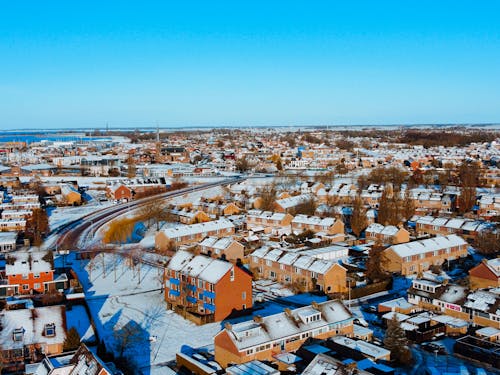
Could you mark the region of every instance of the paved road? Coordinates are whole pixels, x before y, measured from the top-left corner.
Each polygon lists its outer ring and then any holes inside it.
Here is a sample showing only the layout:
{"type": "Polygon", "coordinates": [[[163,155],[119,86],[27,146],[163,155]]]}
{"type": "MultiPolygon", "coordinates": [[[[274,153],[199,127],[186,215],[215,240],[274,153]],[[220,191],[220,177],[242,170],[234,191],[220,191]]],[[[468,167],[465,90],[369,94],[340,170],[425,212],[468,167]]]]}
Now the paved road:
{"type": "Polygon", "coordinates": [[[181,196],[185,194],[210,188],[243,181],[246,178],[232,178],[190,187],[157,195],[119,204],[99,210],[62,226],[52,232],[51,235],[58,236],[53,247],[76,250],[85,248],[92,240],[92,238],[98,228],[113,219],[131,210],[136,209],[142,205],[159,200],[181,196]]]}

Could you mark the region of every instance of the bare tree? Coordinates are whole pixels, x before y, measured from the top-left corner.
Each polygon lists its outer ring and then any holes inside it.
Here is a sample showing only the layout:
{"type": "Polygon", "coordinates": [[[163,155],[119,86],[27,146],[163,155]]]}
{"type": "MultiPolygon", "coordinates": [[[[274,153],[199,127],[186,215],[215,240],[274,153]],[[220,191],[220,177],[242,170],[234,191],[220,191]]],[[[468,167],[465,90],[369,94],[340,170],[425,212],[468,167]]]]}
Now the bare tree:
{"type": "Polygon", "coordinates": [[[133,155],[129,155],[127,159],[127,176],[128,178],[132,178],[136,177],[136,166],[135,161],[133,155]]]}
{"type": "Polygon", "coordinates": [[[489,229],[484,230],[480,231],[475,240],[475,246],[478,251],[483,254],[487,255],[494,254],[500,252],[500,235],[496,229],[489,229]]]}
{"type": "Polygon", "coordinates": [[[479,182],[480,170],[480,165],[476,162],[465,161],[458,167],[458,171],[460,182],[461,190],[460,195],[458,200],[459,202],[458,207],[461,214],[471,211],[476,201],[476,188],[479,182]]]}
{"type": "Polygon", "coordinates": [[[40,208],[35,208],[32,212],[32,214],[29,218],[26,223],[26,235],[34,246],[39,246],[41,245],[46,234],[48,233],[49,229],[48,215],[47,215],[46,211],[40,208]]]}
{"type": "Polygon", "coordinates": [[[242,157],[236,160],[235,166],[236,170],[242,173],[246,172],[250,169],[250,165],[245,155],[242,157]]]}
{"type": "Polygon", "coordinates": [[[351,228],[356,237],[359,237],[361,233],[368,225],[367,212],[362,200],[361,196],[358,195],[354,200],[353,208],[351,218],[350,220],[351,228]]]}
{"type": "Polygon", "coordinates": [[[415,204],[411,194],[411,192],[408,188],[405,192],[403,203],[402,202],[401,214],[404,220],[407,221],[415,214],[415,204]]]}
{"type": "Polygon", "coordinates": [[[315,199],[312,197],[295,206],[292,211],[292,215],[302,214],[305,215],[315,215],[316,210],[317,206],[315,199]]]}
{"type": "Polygon", "coordinates": [[[138,211],[138,215],[141,220],[147,221],[149,227],[152,221],[156,224],[156,228],[157,232],[160,228],[161,221],[165,221],[169,217],[166,210],[165,205],[158,201],[154,201],[145,204],[140,207],[138,211]]]}
{"type": "Polygon", "coordinates": [[[272,183],[265,186],[264,186],[260,189],[261,207],[262,210],[271,211],[273,211],[275,207],[277,192],[276,187],[274,183],[272,183]]]}

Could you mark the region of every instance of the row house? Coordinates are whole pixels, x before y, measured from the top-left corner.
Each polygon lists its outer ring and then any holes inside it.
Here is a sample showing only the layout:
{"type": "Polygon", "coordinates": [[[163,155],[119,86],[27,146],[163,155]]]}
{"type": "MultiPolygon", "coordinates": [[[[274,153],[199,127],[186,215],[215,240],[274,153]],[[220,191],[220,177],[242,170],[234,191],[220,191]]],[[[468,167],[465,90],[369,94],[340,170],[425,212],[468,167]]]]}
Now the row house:
{"type": "Polygon", "coordinates": [[[206,213],[210,215],[220,216],[231,215],[235,215],[240,213],[241,209],[233,202],[221,204],[214,202],[208,203],[210,202],[201,202],[193,206],[193,207],[206,213]]]}
{"type": "Polygon", "coordinates": [[[212,220],[216,218],[202,211],[191,210],[189,207],[186,207],[181,209],[169,209],[168,213],[172,214],[175,219],[179,222],[183,224],[190,224],[207,222],[212,220]]]}
{"type": "Polygon", "coordinates": [[[16,252],[14,257],[6,262],[5,269],[5,275],[6,285],[2,285],[2,289],[6,288],[15,292],[12,294],[22,294],[44,293],[64,289],[65,284],[59,285],[54,277],[54,271],[52,265],[43,259],[45,252],[16,252]]]}
{"type": "Polygon", "coordinates": [[[407,275],[416,274],[420,272],[426,271],[433,265],[441,265],[446,261],[454,260],[468,255],[467,249],[468,245],[464,239],[453,234],[448,236],[439,236],[432,238],[400,244],[390,246],[389,248],[385,249],[383,254],[385,259],[383,266],[386,271],[399,273],[403,275],[407,275]]]}
{"type": "Polygon", "coordinates": [[[299,214],[295,216],[291,222],[291,226],[292,232],[296,233],[300,233],[306,230],[309,230],[317,233],[321,232],[327,235],[341,235],[342,238],[337,241],[343,241],[344,237],[344,223],[340,220],[333,218],[329,217],[325,218],[321,218],[316,216],[311,216],[299,214]]]}
{"type": "Polygon", "coordinates": [[[188,225],[181,225],[174,227],[160,230],[155,237],[155,247],[159,250],[166,250],[172,245],[176,247],[180,245],[187,244],[197,243],[201,241],[206,237],[226,237],[235,233],[235,227],[233,223],[226,219],[223,218],[218,220],[188,225]]]}
{"type": "Polygon", "coordinates": [[[500,216],[500,194],[485,194],[481,196],[478,202],[478,215],[485,218],[491,218],[496,216],[500,216]]]}
{"type": "Polygon", "coordinates": [[[411,196],[414,202],[415,207],[415,211],[417,215],[423,215],[435,212],[446,214],[451,214],[454,210],[455,199],[450,195],[426,190],[422,191],[421,189],[413,189],[411,192],[411,196]]]}
{"type": "Polygon", "coordinates": [[[377,209],[379,206],[380,200],[382,196],[382,192],[380,191],[371,191],[363,190],[360,195],[362,200],[365,205],[371,207],[369,208],[377,209]]]}
{"type": "Polygon", "coordinates": [[[275,205],[275,211],[281,213],[286,213],[293,212],[294,209],[310,200],[314,199],[313,195],[309,194],[302,194],[294,196],[276,200],[275,205]]]}
{"type": "Polygon", "coordinates": [[[298,308],[293,310],[287,309],[280,313],[264,317],[255,316],[253,320],[234,324],[226,323],[224,329],[214,337],[215,360],[225,369],[228,365],[245,363],[256,360],[276,362],[275,356],[285,352],[296,352],[308,339],[326,339],[339,335],[351,337],[353,333],[353,315],[340,301],[333,300],[298,308]]]}
{"type": "Polygon", "coordinates": [[[347,270],[335,260],[316,258],[313,254],[309,255],[304,255],[299,252],[290,252],[277,249],[272,249],[265,246],[254,251],[250,257],[250,268],[256,272],[258,277],[274,280],[286,284],[294,284],[304,291],[313,291],[318,290],[327,293],[337,293],[346,291],[347,275],[347,270]]]}
{"type": "Polygon", "coordinates": [[[239,258],[241,261],[244,257],[245,246],[231,237],[216,238],[218,237],[207,237],[199,244],[199,248],[201,253],[207,255],[218,258],[223,258],[233,262],[236,262],[239,258]]]}
{"type": "Polygon", "coordinates": [[[469,270],[469,278],[470,284],[472,289],[486,288],[491,287],[495,288],[500,287],[500,258],[497,258],[488,260],[484,259],[480,264],[469,270]]]}
{"type": "Polygon", "coordinates": [[[31,215],[32,217],[32,211],[30,210],[3,210],[1,215],[1,219],[4,220],[11,220],[28,219],[31,215]]]}
{"type": "Polygon", "coordinates": [[[36,201],[38,202],[28,202],[8,203],[4,203],[0,204],[0,209],[3,210],[27,210],[31,211],[35,209],[39,209],[41,207],[40,202],[36,201]]]}
{"type": "Polygon", "coordinates": [[[24,194],[22,195],[12,195],[12,203],[18,205],[24,203],[38,203],[39,201],[39,196],[36,194],[24,194]]]}
{"type": "Polygon", "coordinates": [[[0,219],[0,231],[24,231],[26,227],[26,220],[24,219],[0,219]]]}
{"type": "Polygon", "coordinates": [[[282,234],[287,233],[288,235],[291,231],[291,223],[293,219],[293,216],[287,213],[282,213],[267,211],[253,210],[249,210],[246,216],[246,226],[248,230],[257,231],[264,231],[265,233],[282,234]]]}
{"type": "Polygon", "coordinates": [[[332,201],[337,202],[342,205],[350,205],[354,200],[357,194],[357,189],[355,185],[342,183],[340,184],[334,184],[328,192],[327,196],[324,199],[324,203],[328,201],[332,201]]]}
{"type": "Polygon", "coordinates": [[[500,291],[498,288],[484,289],[470,291],[465,287],[452,284],[441,283],[424,279],[414,279],[408,293],[408,301],[418,306],[429,310],[438,311],[446,315],[472,323],[476,325],[488,327],[500,328],[500,291]]]}
{"type": "Polygon", "coordinates": [[[165,298],[168,307],[176,311],[186,312],[199,319],[198,321],[203,323],[223,320],[236,310],[244,310],[252,307],[252,277],[248,272],[229,262],[201,255],[195,255],[187,251],[180,250],[172,257],[166,268],[165,287],[165,298]]]}
{"type": "Polygon", "coordinates": [[[0,252],[4,253],[5,252],[10,252],[15,250],[16,249],[16,245],[18,233],[16,232],[0,232],[0,252]]]}
{"type": "Polygon", "coordinates": [[[365,235],[367,240],[375,241],[379,241],[384,244],[397,244],[409,242],[410,238],[409,232],[404,228],[400,228],[391,225],[385,226],[381,224],[377,223],[372,223],[367,227],[365,231],[365,235]]]}
{"type": "Polygon", "coordinates": [[[443,235],[456,234],[466,238],[474,239],[480,231],[487,228],[487,224],[481,221],[459,218],[445,218],[428,216],[424,216],[417,219],[415,223],[416,225],[416,231],[418,235],[443,235]]]}
{"type": "Polygon", "coordinates": [[[66,324],[65,307],[61,305],[25,309],[11,310],[4,310],[0,316],[0,324],[2,328],[0,335],[1,359],[4,371],[19,371],[24,369],[24,362],[36,362],[42,360],[45,355],[59,354],[63,352],[63,344],[66,337],[66,324]]]}

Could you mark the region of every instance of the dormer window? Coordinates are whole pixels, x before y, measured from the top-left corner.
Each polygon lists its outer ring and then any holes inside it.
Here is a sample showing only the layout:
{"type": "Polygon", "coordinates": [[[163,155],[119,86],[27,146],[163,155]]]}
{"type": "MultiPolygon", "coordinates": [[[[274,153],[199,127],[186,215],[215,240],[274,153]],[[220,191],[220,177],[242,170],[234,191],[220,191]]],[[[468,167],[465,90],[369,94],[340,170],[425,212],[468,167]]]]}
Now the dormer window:
{"type": "Polygon", "coordinates": [[[44,335],[48,337],[52,337],[55,336],[55,324],[53,323],[48,323],[50,324],[45,324],[44,331],[44,335]]]}
{"type": "Polygon", "coordinates": [[[23,340],[24,332],[24,328],[18,328],[13,331],[13,340],[16,341],[21,341],[23,340]]]}

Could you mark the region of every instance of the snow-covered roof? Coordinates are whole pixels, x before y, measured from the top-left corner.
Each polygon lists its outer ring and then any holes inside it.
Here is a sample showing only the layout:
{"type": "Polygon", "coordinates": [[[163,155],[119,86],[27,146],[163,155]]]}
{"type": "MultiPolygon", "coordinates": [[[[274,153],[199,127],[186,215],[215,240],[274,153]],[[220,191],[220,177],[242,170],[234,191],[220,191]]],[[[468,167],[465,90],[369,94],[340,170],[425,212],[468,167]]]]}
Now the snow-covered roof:
{"type": "Polygon", "coordinates": [[[302,224],[318,226],[328,227],[332,226],[335,222],[335,218],[328,217],[324,218],[323,218],[316,216],[311,216],[301,214],[297,215],[296,215],[292,221],[292,224],[302,224]]]}
{"type": "Polygon", "coordinates": [[[6,275],[12,275],[34,273],[38,273],[51,271],[52,267],[50,263],[42,259],[46,253],[44,252],[16,252],[14,257],[15,261],[11,264],[7,263],[5,267],[5,271],[6,275]]]}
{"type": "Polygon", "coordinates": [[[167,267],[171,270],[177,271],[182,273],[208,282],[214,284],[218,282],[233,266],[231,263],[201,255],[196,256],[186,251],[180,250],[172,257],[167,267]]]}
{"type": "Polygon", "coordinates": [[[0,244],[6,244],[15,243],[17,238],[18,233],[16,232],[0,232],[0,244]]]}
{"type": "Polygon", "coordinates": [[[346,307],[341,302],[332,300],[317,304],[316,307],[311,306],[307,306],[257,319],[235,324],[230,327],[226,327],[230,337],[239,350],[243,350],[249,348],[299,335],[305,332],[316,331],[323,327],[327,327],[331,324],[351,320],[353,319],[352,315],[346,307]],[[307,319],[314,315],[316,319],[307,319]]]}
{"type": "Polygon", "coordinates": [[[40,343],[51,344],[62,343],[66,337],[65,330],[65,307],[61,305],[55,306],[40,307],[31,309],[11,310],[4,310],[0,316],[0,321],[3,329],[0,332],[0,344],[4,349],[17,348],[21,348],[26,345],[40,343]],[[55,335],[45,335],[45,331],[46,325],[54,324],[55,331],[55,335]],[[19,332],[19,336],[20,340],[14,340],[14,331],[19,332]]]}
{"type": "Polygon", "coordinates": [[[399,230],[400,229],[395,226],[390,225],[386,226],[378,223],[372,223],[371,225],[366,228],[366,232],[369,232],[383,235],[388,236],[393,236],[397,234],[399,230]]]}
{"type": "Polygon", "coordinates": [[[268,211],[253,210],[249,210],[251,211],[248,211],[247,217],[256,218],[273,221],[281,221],[286,217],[286,213],[280,213],[268,211]]]}
{"type": "Polygon", "coordinates": [[[228,248],[234,241],[235,240],[231,237],[224,237],[220,238],[214,237],[206,237],[200,244],[200,246],[209,247],[211,248],[223,250],[228,248]]]}
{"type": "Polygon", "coordinates": [[[276,203],[280,206],[285,209],[292,208],[313,198],[310,194],[302,194],[300,195],[294,196],[277,200],[276,203]]]}
{"type": "Polygon", "coordinates": [[[218,220],[188,225],[181,225],[174,227],[163,229],[162,232],[169,238],[174,238],[203,233],[220,230],[226,230],[224,229],[234,228],[233,223],[223,218],[218,220]]]}
{"type": "Polygon", "coordinates": [[[382,347],[366,342],[362,340],[355,340],[347,337],[341,336],[335,336],[329,339],[337,344],[338,344],[360,352],[369,357],[376,359],[384,358],[390,356],[390,351],[382,347]]]}
{"type": "Polygon", "coordinates": [[[457,246],[467,245],[467,242],[462,238],[457,235],[453,234],[448,236],[439,236],[432,238],[401,244],[394,245],[390,247],[397,255],[401,257],[405,257],[422,254],[429,252],[434,251],[445,249],[457,246]]]}

